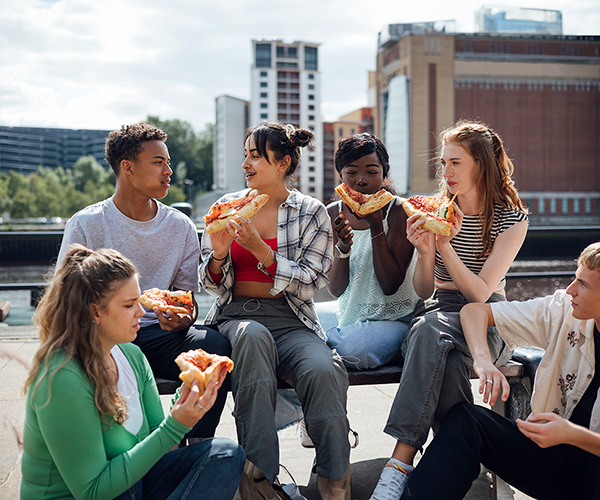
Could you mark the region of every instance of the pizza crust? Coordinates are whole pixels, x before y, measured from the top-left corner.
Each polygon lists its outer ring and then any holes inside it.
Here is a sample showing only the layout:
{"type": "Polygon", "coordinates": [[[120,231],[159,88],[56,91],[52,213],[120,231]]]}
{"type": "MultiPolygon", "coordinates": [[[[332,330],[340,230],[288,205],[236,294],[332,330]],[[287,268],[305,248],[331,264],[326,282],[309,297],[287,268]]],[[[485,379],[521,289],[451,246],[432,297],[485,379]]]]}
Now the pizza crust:
{"type": "Polygon", "coordinates": [[[420,227],[435,234],[438,234],[444,236],[449,236],[454,223],[447,221],[443,221],[432,217],[422,210],[416,208],[410,203],[408,199],[401,199],[402,206],[409,217],[413,215],[417,214],[426,222],[420,227]]]}
{"type": "Polygon", "coordinates": [[[348,186],[341,184],[335,188],[335,190],[345,204],[355,212],[358,216],[364,216],[379,210],[388,204],[394,197],[391,193],[384,189],[382,189],[375,193],[370,195],[367,195],[360,193],[366,200],[362,203],[357,202],[348,194],[347,190],[352,190],[348,186]]]}
{"type": "Polygon", "coordinates": [[[205,230],[207,234],[215,233],[224,230],[232,217],[239,216],[248,219],[254,216],[269,199],[269,195],[265,194],[261,194],[255,196],[250,203],[238,210],[232,210],[221,218],[215,220],[207,224],[205,230]]]}
{"type": "Polygon", "coordinates": [[[194,381],[198,381],[198,386],[201,396],[205,391],[211,379],[216,379],[218,389],[220,387],[227,373],[233,371],[234,363],[229,357],[210,354],[201,349],[197,349],[182,353],[174,360],[181,371],[179,377],[190,389],[194,381]]]}

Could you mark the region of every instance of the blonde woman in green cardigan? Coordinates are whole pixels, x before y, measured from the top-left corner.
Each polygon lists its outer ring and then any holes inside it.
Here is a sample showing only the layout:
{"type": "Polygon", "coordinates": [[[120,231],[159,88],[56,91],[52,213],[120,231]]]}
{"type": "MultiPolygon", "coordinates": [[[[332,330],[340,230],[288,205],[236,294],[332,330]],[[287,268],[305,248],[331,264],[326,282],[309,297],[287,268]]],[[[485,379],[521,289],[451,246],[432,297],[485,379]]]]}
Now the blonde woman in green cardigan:
{"type": "Polygon", "coordinates": [[[200,398],[197,386],[190,389],[182,387],[180,396],[165,419],[150,365],[137,346],[128,343],[135,339],[144,311],[138,301],[140,293],[137,273],[132,263],[116,251],[104,249],[93,252],[80,245],[75,245],[70,250],[36,311],[35,321],[40,331],[41,344],[26,384],[27,399],[22,470],[21,498],[38,500],[74,498],[79,499],[158,499],[177,498],[232,499],[246,459],[241,448],[230,440],[218,438],[170,451],[213,405],[218,390],[213,382],[200,398]]]}

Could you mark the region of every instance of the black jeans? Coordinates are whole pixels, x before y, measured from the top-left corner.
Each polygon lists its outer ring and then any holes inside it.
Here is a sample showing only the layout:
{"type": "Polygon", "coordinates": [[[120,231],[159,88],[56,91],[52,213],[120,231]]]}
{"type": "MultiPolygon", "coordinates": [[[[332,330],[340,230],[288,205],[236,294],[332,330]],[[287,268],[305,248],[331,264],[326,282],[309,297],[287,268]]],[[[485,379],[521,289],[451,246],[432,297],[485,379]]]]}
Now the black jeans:
{"type": "Polygon", "coordinates": [[[486,408],[469,404],[460,404],[453,408],[410,477],[402,499],[439,500],[463,499],[480,472],[480,463],[522,492],[537,499],[567,499],[590,500],[600,499],[600,458],[572,445],[559,445],[543,449],[520,432],[516,423],[486,408]]]}
{"type": "MultiPolygon", "coordinates": [[[[225,356],[231,356],[231,349],[229,341],[216,331],[200,325],[184,330],[173,332],[162,330],[158,323],[140,329],[134,343],[139,346],[147,358],[153,371],[155,377],[178,381],[180,370],[174,360],[180,353],[200,348],[210,353],[225,356]]],[[[230,387],[229,375],[219,390],[217,398],[212,408],[186,436],[195,438],[206,437],[213,437],[225,404],[227,393],[230,387]]]]}

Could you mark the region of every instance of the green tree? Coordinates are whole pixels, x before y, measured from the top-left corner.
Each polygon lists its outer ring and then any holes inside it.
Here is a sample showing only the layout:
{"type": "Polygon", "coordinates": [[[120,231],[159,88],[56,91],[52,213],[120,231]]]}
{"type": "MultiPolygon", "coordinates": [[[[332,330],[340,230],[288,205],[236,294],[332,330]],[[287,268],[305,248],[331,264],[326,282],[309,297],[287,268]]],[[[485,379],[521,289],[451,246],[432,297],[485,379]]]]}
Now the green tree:
{"type": "Polygon", "coordinates": [[[100,186],[106,182],[109,173],[98,163],[94,157],[90,155],[91,156],[82,156],[76,161],[73,167],[73,174],[76,187],[81,191],[83,191],[87,183],[91,183],[96,186],[100,186]]]}
{"type": "Polygon", "coordinates": [[[195,133],[190,123],[180,120],[162,120],[157,116],[148,116],[146,121],[153,124],[166,132],[168,136],[166,143],[168,147],[174,172],[174,184],[183,188],[185,179],[191,180],[194,184],[194,191],[205,190],[210,190],[213,182],[213,168],[212,164],[213,150],[213,138],[214,128],[212,124],[207,124],[205,129],[198,134],[195,133]]]}

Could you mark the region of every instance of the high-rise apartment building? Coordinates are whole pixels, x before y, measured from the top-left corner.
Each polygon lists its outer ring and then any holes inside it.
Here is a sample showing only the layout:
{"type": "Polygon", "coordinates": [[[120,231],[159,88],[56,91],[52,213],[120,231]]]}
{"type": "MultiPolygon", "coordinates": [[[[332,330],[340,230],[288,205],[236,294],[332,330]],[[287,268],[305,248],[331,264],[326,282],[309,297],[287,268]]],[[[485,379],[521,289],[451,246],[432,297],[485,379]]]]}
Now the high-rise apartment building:
{"type": "Polygon", "coordinates": [[[562,13],[557,10],[540,9],[504,6],[483,6],[475,12],[475,31],[489,33],[518,33],[562,35],[562,13]]]}
{"type": "Polygon", "coordinates": [[[216,98],[215,106],[216,110],[216,121],[214,131],[213,160],[213,177],[216,190],[233,191],[244,189],[246,185],[243,171],[241,166],[244,160],[243,149],[243,140],[249,121],[249,105],[248,101],[226,95],[222,95],[216,98]]]}
{"type": "Polygon", "coordinates": [[[320,81],[318,52],[319,44],[299,41],[286,43],[278,39],[252,39],[253,61],[251,71],[251,87],[250,124],[255,125],[265,121],[277,121],[298,125],[311,130],[315,135],[313,149],[305,150],[301,161],[297,187],[303,192],[319,199],[323,199],[323,145],[321,141],[323,134],[320,109],[320,81]]]}
{"type": "Polygon", "coordinates": [[[391,176],[402,193],[398,178],[405,179],[408,193],[431,193],[437,187],[435,181],[437,137],[441,130],[461,118],[480,119],[499,132],[515,165],[514,179],[523,199],[528,205],[534,217],[544,221],[565,221],[574,215],[580,222],[584,216],[599,219],[600,173],[597,160],[600,154],[600,36],[580,36],[448,33],[431,29],[414,33],[409,29],[380,39],[377,58],[377,107],[376,134],[382,137],[390,153],[391,176]]]}
{"type": "Polygon", "coordinates": [[[60,166],[71,169],[79,157],[91,155],[106,168],[109,168],[104,158],[104,144],[109,131],[105,130],[86,130],[51,128],[0,126],[0,172],[8,172],[12,170],[25,174],[33,173],[41,166],[49,168],[56,168],[60,166]]]}

